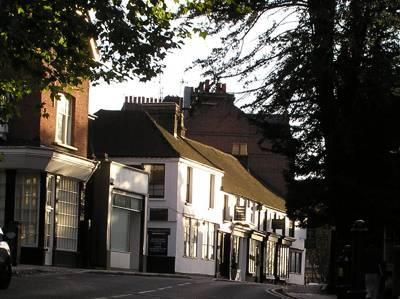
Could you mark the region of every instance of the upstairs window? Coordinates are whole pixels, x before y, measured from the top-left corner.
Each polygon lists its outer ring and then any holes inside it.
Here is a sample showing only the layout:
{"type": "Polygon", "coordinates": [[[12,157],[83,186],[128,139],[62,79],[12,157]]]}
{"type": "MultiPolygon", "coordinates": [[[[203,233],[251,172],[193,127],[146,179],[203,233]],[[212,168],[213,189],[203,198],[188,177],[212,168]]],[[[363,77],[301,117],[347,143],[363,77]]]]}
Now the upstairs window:
{"type": "Polygon", "coordinates": [[[64,94],[59,94],[59,98],[56,102],[57,111],[56,122],[56,141],[62,144],[71,145],[72,125],[72,100],[67,98],[64,94]]]}
{"type": "Polygon", "coordinates": [[[187,172],[186,189],[186,203],[192,203],[192,194],[193,174],[193,170],[191,167],[187,167],[187,172]]]}
{"type": "Polygon", "coordinates": [[[210,185],[209,202],[209,208],[212,209],[214,208],[214,204],[215,188],[215,176],[211,174],[210,177],[210,185]]]}
{"type": "Polygon", "coordinates": [[[232,146],[232,155],[239,156],[247,156],[248,154],[247,147],[247,143],[233,143],[232,146]]]}
{"type": "Polygon", "coordinates": [[[164,198],[165,182],[165,165],[163,164],[147,164],[149,165],[144,165],[144,169],[149,173],[150,173],[149,180],[149,197],[152,198],[164,198]]]}

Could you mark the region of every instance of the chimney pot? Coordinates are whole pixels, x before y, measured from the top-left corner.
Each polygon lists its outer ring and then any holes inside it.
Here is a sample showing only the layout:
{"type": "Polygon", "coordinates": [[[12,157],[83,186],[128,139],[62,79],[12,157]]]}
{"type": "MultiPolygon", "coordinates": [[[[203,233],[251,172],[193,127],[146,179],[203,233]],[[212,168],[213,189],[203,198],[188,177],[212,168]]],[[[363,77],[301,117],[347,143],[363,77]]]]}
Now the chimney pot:
{"type": "Polygon", "coordinates": [[[221,88],[223,93],[226,93],[226,84],[224,83],[225,84],[221,84],[221,88]]]}
{"type": "Polygon", "coordinates": [[[128,96],[125,96],[125,103],[129,102],[128,101],[128,96]]]}

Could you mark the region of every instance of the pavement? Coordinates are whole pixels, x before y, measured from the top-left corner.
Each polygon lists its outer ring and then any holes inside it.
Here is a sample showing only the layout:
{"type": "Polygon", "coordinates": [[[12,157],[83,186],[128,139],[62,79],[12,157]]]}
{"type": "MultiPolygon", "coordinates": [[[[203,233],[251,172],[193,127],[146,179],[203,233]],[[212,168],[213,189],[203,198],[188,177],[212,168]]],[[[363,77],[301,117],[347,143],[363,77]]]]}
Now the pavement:
{"type": "Polygon", "coordinates": [[[324,285],[286,285],[281,288],[278,288],[274,290],[289,298],[304,299],[336,299],[337,297],[336,295],[332,294],[328,294],[324,291],[323,286],[324,285]]]}

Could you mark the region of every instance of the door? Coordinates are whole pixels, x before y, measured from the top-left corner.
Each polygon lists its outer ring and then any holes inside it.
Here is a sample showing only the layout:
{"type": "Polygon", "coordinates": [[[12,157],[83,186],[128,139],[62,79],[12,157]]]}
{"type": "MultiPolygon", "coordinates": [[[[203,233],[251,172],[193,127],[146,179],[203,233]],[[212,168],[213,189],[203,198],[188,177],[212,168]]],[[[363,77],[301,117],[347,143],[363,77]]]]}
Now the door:
{"type": "Polygon", "coordinates": [[[46,195],[45,218],[45,237],[44,241],[45,253],[45,265],[53,265],[53,259],[54,237],[54,222],[55,218],[54,214],[55,198],[55,175],[48,175],[46,185],[46,195]]]}

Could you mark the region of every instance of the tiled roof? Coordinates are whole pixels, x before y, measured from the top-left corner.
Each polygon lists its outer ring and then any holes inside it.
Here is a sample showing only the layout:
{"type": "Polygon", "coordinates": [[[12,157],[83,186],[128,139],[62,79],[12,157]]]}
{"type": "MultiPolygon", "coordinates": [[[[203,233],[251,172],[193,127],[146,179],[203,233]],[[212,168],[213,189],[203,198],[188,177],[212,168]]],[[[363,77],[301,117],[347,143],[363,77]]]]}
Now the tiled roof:
{"type": "Polygon", "coordinates": [[[106,153],[111,157],[146,157],[159,158],[180,157],[195,161],[208,166],[225,171],[222,183],[223,191],[244,197],[266,205],[266,206],[285,211],[285,204],[284,200],[267,189],[244,168],[236,158],[212,147],[187,138],[175,137],[166,130],[160,126],[144,111],[113,111],[101,110],[96,113],[97,119],[92,122],[90,128],[90,141],[94,149],[94,154],[101,154],[106,153]]]}
{"type": "Polygon", "coordinates": [[[190,139],[185,139],[186,142],[203,155],[219,168],[225,172],[222,181],[222,185],[223,191],[244,197],[258,202],[264,204],[269,207],[273,207],[282,211],[286,211],[285,202],[282,198],[270,191],[265,187],[247,171],[237,159],[233,156],[216,149],[212,147],[190,139]]]}

